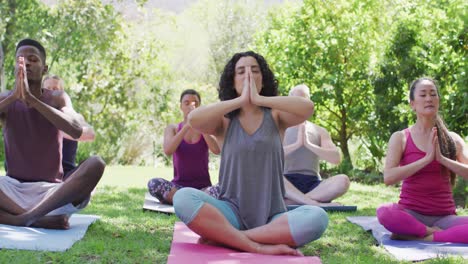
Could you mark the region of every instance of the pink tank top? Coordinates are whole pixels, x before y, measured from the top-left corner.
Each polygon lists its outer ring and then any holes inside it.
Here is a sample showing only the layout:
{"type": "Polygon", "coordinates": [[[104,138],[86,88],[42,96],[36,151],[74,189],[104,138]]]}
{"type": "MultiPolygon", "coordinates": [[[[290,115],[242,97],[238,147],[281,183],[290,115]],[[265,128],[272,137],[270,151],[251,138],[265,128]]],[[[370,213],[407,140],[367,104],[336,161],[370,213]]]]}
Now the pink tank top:
{"type": "MultiPolygon", "coordinates": [[[[406,208],[425,215],[431,215],[435,216],[455,214],[455,208],[449,174],[443,173],[442,166],[435,160],[411,176],[405,179],[402,185],[399,204],[406,208]]],[[[426,153],[417,148],[413,140],[408,128],[404,130],[406,138],[406,146],[400,163],[400,167],[416,161],[424,157],[426,153]]]]}
{"type": "MultiPolygon", "coordinates": [[[[7,168],[7,175],[20,181],[35,182],[39,181],[54,182],[61,182],[63,177],[63,171],[61,163],[62,159],[62,135],[57,128],[40,113],[35,109],[27,106],[18,99],[7,107],[6,114],[6,122],[3,131],[7,168]]],[[[52,91],[44,89],[42,94],[39,99],[46,104],[50,105],[52,100],[52,91]]]]}

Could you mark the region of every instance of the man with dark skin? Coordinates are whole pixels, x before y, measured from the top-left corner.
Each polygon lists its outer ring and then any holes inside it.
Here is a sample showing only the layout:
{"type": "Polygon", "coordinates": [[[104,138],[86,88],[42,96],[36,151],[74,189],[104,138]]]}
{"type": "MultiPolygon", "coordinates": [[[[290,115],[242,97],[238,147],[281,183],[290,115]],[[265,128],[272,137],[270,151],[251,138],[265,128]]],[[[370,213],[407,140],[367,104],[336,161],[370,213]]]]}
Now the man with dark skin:
{"type": "Polygon", "coordinates": [[[55,229],[69,229],[68,219],[71,214],[86,206],[89,201],[91,193],[103,175],[105,164],[99,156],[92,156],[85,161],[63,182],[63,170],[61,164],[62,151],[61,144],[63,132],[74,138],[81,138],[83,125],[78,113],[73,108],[69,96],[63,91],[51,91],[41,87],[43,74],[47,73],[46,56],[45,50],[41,44],[34,40],[24,39],[18,43],[16,50],[15,85],[11,91],[0,94],[0,112],[5,120],[4,129],[5,152],[8,165],[7,177],[0,177],[0,223],[18,226],[31,226],[55,229]]]}

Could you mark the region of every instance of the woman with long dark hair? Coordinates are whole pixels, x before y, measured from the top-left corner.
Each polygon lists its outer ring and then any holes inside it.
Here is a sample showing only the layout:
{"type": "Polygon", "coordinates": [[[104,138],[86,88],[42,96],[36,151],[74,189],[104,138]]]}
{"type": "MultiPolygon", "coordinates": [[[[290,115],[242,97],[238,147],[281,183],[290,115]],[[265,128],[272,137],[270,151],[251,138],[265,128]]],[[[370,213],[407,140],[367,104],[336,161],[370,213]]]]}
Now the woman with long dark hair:
{"type": "Polygon", "coordinates": [[[380,223],[393,233],[392,238],[407,240],[420,240],[442,242],[468,243],[468,216],[457,216],[452,190],[455,183],[455,174],[468,180],[468,150],[464,141],[460,136],[453,132],[449,132],[438,113],[440,96],[435,81],[429,78],[419,78],[412,83],[409,94],[411,107],[416,114],[416,123],[412,126],[401,131],[394,132],[389,141],[384,174],[384,182],[389,186],[403,181],[399,203],[384,205],[377,209],[377,216],[380,223]]]}
{"type": "Polygon", "coordinates": [[[328,218],[323,209],[315,206],[302,206],[288,212],[284,204],[283,165],[284,155],[282,145],[282,141],[286,128],[302,123],[313,113],[313,102],[299,97],[285,97],[277,96],[278,84],[264,57],[253,52],[236,53],[227,64],[221,77],[219,88],[220,102],[195,109],[189,115],[189,122],[192,127],[200,132],[215,135],[222,150],[219,175],[220,197],[216,199],[201,191],[191,188],[182,188],[174,196],[174,206],[176,214],[191,229],[204,239],[244,251],[266,254],[279,254],[302,255],[295,248],[319,238],[328,226],[328,218]]]}

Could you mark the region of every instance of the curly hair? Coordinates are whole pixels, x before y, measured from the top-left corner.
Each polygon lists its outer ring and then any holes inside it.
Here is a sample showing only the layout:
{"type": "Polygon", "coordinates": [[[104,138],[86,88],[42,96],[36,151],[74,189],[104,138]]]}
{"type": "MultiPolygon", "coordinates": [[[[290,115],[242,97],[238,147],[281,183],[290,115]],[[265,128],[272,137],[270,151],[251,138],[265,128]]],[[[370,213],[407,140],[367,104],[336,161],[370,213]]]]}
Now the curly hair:
{"type": "MultiPolygon", "coordinates": [[[[448,130],[441,116],[437,113],[435,120],[435,125],[437,129],[438,142],[441,150],[441,154],[449,159],[456,160],[456,147],[454,142],[450,135],[448,130]]],[[[422,77],[413,81],[410,86],[410,90],[409,95],[410,101],[414,101],[414,95],[417,84],[423,81],[428,81],[432,82],[435,88],[436,88],[437,96],[440,97],[439,90],[437,82],[433,79],[428,77],[422,77]]],[[[450,181],[453,187],[455,184],[455,179],[456,175],[452,172],[450,174],[450,181]]]]}
{"type": "MultiPolygon", "coordinates": [[[[218,92],[218,96],[221,101],[230,100],[238,97],[234,84],[235,71],[235,67],[238,61],[243,57],[247,57],[249,56],[255,58],[259,65],[262,76],[262,88],[259,95],[266,96],[278,96],[278,81],[275,77],[264,57],[252,51],[245,51],[247,52],[236,53],[228,62],[224,68],[220,78],[218,92]]],[[[238,115],[240,110],[236,109],[225,116],[231,119],[238,115]]]]}

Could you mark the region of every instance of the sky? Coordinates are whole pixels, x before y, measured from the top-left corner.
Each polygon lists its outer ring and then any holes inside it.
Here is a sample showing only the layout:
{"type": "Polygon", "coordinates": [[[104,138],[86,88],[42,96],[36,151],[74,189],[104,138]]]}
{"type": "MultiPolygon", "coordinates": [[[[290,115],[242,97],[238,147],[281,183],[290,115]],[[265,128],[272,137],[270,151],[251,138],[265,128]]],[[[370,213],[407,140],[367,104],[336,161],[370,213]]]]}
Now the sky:
{"type": "MultiPolygon", "coordinates": [[[[199,0],[148,0],[145,5],[145,7],[151,9],[156,8],[176,13],[180,13],[190,6],[192,4],[199,0]]],[[[142,12],[140,12],[137,4],[135,0],[102,0],[103,3],[112,3],[116,9],[123,14],[124,18],[131,20],[143,16],[142,12]]],[[[288,1],[288,0],[264,0],[265,5],[271,5],[280,3],[288,1]]],[[[41,1],[49,5],[52,5],[58,2],[57,0],[43,0],[41,1]]],[[[296,2],[301,0],[289,0],[291,2],[296,2]]]]}

